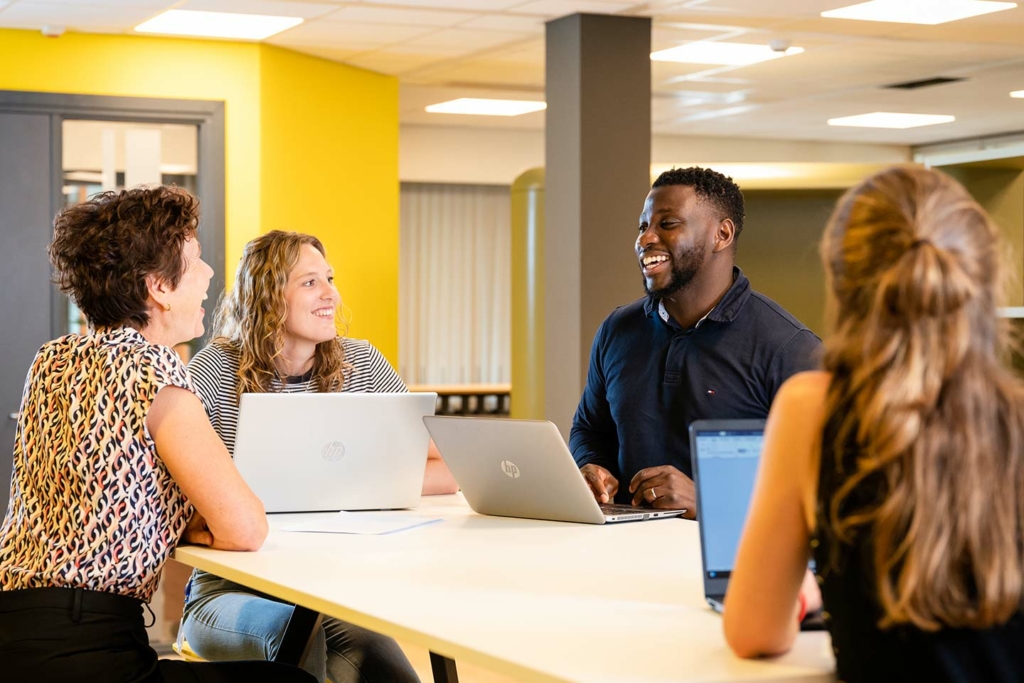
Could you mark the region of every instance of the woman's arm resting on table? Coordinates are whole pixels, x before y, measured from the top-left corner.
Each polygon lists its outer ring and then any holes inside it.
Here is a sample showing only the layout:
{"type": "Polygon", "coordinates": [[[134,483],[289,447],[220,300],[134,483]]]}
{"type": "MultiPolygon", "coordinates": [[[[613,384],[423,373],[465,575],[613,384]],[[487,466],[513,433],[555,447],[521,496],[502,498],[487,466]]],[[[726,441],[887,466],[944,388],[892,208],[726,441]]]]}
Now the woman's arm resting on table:
{"type": "MultiPolygon", "coordinates": [[[[747,519],[725,600],[724,625],[727,642],[737,655],[744,657],[781,654],[791,648],[798,632],[799,597],[805,580],[810,552],[809,544],[814,522],[813,502],[816,496],[820,442],[824,423],[829,374],[821,372],[807,372],[793,376],[780,389],[772,406],[766,427],[763,453],[747,519]]],[[[803,588],[811,606],[818,602],[816,585],[812,582],[803,588]]]]}
{"type": "Polygon", "coordinates": [[[212,547],[231,550],[256,550],[261,546],[267,534],[268,527],[263,505],[243,480],[221,440],[212,427],[198,397],[189,391],[175,386],[167,386],[160,390],[153,402],[146,419],[148,429],[156,445],[157,451],[171,475],[205,521],[206,528],[212,536],[212,547]]]}
{"type": "Polygon", "coordinates": [[[427,495],[452,494],[459,490],[457,483],[440,454],[435,444],[431,438],[429,445],[422,494],[427,495]]]}

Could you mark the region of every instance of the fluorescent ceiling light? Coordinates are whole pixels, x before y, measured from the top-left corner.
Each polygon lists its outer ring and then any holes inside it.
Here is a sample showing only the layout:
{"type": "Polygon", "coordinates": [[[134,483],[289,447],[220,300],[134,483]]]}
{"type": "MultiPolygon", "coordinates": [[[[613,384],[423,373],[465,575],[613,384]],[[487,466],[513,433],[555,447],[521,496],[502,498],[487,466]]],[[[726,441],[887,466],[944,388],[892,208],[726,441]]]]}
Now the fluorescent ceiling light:
{"type": "Polygon", "coordinates": [[[206,37],[260,40],[295,26],[303,22],[303,18],[279,16],[180,10],[169,10],[135,27],[135,31],[145,33],[154,33],[206,37]]]}
{"type": "Polygon", "coordinates": [[[508,100],[496,99],[460,98],[427,106],[426,111],[432,113],[439,113],[492,116],[516,116],[546,109],[546,103],[541,101],[508,100]]]}
{"type": "Polygon", "coordinates": [[[652,53],[650,57],[655,61],[664,61],[699,64],[741,66],[798,54],[804,51],[802,47],[793,47],[780,51],[773,50],[767,45],[705,41],[698,41],[652,53]]]}
{"type": "Polygon", "coordinates": [[[940,24],[1017,7],[1015,2],[998,2],[983,0],[872,0],[820,13],[822,17],[859,20],[930,25],[940,24]]]}
{"type": "Polygon", "coordinates": [[[1010,97],[1015,98],[1024,98],[1024,90],[1019,90],[1021,91],[1014,91],[1010,93],[1010,97]]]}
{"type": "Polygon", "coordinates": [[[937,115],[883,112],[874,112],[866,114],[830,119],[826,122],[832,126],[904,129],[951,122],[955,121],[955,117],[948,115],[937,115]]]}

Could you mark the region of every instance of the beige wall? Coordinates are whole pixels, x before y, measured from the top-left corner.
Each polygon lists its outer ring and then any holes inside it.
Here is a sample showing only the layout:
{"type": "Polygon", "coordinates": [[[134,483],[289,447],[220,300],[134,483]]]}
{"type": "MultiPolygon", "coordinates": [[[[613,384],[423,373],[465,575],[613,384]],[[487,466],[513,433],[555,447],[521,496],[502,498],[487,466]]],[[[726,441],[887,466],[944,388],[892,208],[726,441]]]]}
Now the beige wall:
{"type": "Polygon", "coordinates": [[[988,163],[945,167],[941,169],[961,182],[1000,227],[1008,247],[1007,256],[1013,267],[1011,272],[1013,277],[1008,290],[1006,306],[1024,306],[1024,171],[1018,168],[994,168],[988,163]]]}
{"type": "Polygon", "coordinates": [[[843,194],[837,190],[793,191],[789,190],[771,191],[745,191],[746,211],[745,224],[738,243],[737,263],[750,279],[754,289],[773,299],[820,336],[826,333],[825,302],[825,277],[818,253],[822,233],[836,201],[843,194]]]}
{"type": "MultiPolygon", "coordinates": [[[[821,336],[827,332],[825,309],[825,276],[818,254],[822,232],[835,203],[843,192],[837,190],[793,191],[744,191],[746,202],[745,227],[740,239],[737,262],[751,280],[753,287],[776,301],[821,336]]],[[[960,181],[1000,226],[1008,247],[1008,258],[1014,266],[1006,306],[1024,306],[1024,171],[1012,168],[996,168],[976,164],[942,168],[960,181]]]]}
{"type": "MultiPolygon", "coordinates": [[[[399,138],[399,176],[405,182],[477,183],[510,185],[519,174],[528,169],[544,166],[544,131],[410,125],[402,125],[399,138]]],[[[768,140],[736,138],[705,138],[655,135],[652,139],[651,163],[656,164],[726,162],[798,162],[895,163],[910,160],[910,148],[904,146],[768,140]]]]}

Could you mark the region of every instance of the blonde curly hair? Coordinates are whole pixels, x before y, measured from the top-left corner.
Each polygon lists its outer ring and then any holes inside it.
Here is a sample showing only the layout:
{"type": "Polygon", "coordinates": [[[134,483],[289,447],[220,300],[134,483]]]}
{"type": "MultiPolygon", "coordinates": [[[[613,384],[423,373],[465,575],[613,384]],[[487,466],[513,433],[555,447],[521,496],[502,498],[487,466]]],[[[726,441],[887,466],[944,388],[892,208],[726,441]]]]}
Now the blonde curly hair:
{"type": "MultiPolygon", "coordinates": [[[[284,380],[275,363],[284,346],[285,322],[288,314],[285,291],[289,276],[298,261],[303,245],[311,245],[326,257],[326,250],[318,238],[307,234],[274,230],[247,243],[237,269],[234,288],[223,297],[215,316],[213,330],[215,341],[233,346],[239,352],[239,393],[250,392],[264,393],[271,391],[272,382],[284,380]]],[[[352,366],[345,359],[341,338],[347,331],[342,321],[339,337],[316,345],[312,373],[320,392],[340,391],[352,366]]]]}

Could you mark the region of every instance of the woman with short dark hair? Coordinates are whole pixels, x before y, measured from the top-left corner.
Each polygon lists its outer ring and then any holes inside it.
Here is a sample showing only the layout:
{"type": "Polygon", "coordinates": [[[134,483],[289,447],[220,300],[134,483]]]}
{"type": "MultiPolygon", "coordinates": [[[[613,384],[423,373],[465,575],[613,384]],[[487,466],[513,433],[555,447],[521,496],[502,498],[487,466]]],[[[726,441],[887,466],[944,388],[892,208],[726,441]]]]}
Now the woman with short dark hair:
{"type": "Polygon", "coordinates": [[[147,640],[142,610],[155,591],[163,565],[180,539],[230,550],[257,550],[268,533],[263,506],[243,481],[205,415],[186,368],[171,347],[203,333],[203,307],[213,270],[199,256],[197,199],[182,190],[158,187],[104,193],[57,214],[50,254],[61,289],[72,297],[89,322],[90,331],[50,341],[39,350],[28,373],[17,425],[10,504],[0,532],[0,654],[4,675],[16,680],[193,681],[261,680],[304,681],[312,679],[297,668],[270,663],[195,664],[159,660],[147,640]]]}

